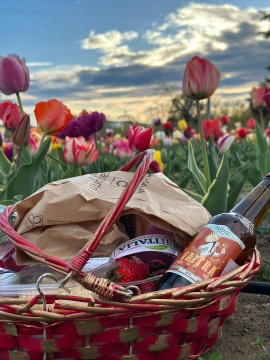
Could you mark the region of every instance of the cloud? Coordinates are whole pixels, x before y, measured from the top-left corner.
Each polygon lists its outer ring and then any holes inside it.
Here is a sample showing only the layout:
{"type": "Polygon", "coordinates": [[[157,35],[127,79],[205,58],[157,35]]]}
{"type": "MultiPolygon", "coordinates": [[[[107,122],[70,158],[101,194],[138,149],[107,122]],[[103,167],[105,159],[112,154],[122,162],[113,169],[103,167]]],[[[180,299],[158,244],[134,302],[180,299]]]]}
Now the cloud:
{"type": "Polygon", "coordinates": [[[198,3],[190,3],[167,15],[162,21],[154,24],[145,31],[139,30],[132,30],[123,32],[112,30],[101,33],[90,32],[88,36],[80,41],[81,50],[96,52],[100,55],[98,66],[93,68],[77,65],[67,67],[52,67],[48,70],[34,70],[32,77],[33,82],[32,89],[34,96],[47,96],[64,98],[78,110],[78,106],[88,101],[92,106],[100,106],[100,112],[106,107],[115,118],[117,113],[122,111],[122,103],[124,108],[141,116],[143,107],[148,112],[151,101],[161,99],[165,88],[176,88],[181,94],[181,82],[186,62],[194,55],[209,58],[219,68],[222,74],[222,79],[217,94],[228,99],[246,99],[250,88],[256,85],[268,75],[266,68],[269,64],[269,39],[265,39],[260,32],[266,29],[265,22],[260,21],[260,15],[256,9],[252,8],[241,9],[236,6],[225,4],[213,5],[198,3]]]}

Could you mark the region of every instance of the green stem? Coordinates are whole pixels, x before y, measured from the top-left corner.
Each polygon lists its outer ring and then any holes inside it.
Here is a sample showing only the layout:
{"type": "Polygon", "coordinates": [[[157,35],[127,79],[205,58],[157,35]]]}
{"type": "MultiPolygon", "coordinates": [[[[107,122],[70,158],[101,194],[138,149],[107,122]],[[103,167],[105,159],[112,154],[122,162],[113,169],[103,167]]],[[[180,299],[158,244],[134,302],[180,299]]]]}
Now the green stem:
{"type": "Polygon", "coordinates": [[[211,107],[210,98],[208,98],[207,101],[207,119],[210,119],[211,115],[211,107]]]}
{"type": "Polygon", "coordinates": [[[98,157],[97,161],[98,173],[102,172],[101,171],[100,162],[100,153],[98,144],[97,140],[96,133],[94,133],[94,137],[96,148],[98,152],[98,157]]]}
{"type": "Polygon", "coordinates": [[[261,128],[264,133],[264,122],[263,119],[264,121],[263,116],[263,110],[261,109],[259,109],[260,121],[261,128]]]}
{"type": "Polygon", "coordinates": [[[48,154],[48,158],[49,157],[52,159],[56,162],[62,165],[62,166],[66,166],[67,164],[61,161],[55,157],[50,154],[48,154]]]}
{"type": "Polygon", "coordinates": [[[202,154],[203,158],[204,168],[204,172],[206,180],[206,183],[207,189],[209,188],[211,183],[209,166],[207,153],[206,144],[204,138],[204,136],[202,122],[200,111],[200,104],[198,99],[196,99],[196,105],[198,122],[199,130],[201,145],[202,154]]]}
{"type": "Polygon", "coordinates": [[[39,146],[43,143],[47,134],[46,133],[42,133],[42,135],[39,146]]]}
{"type": "Polygon", "coordinates": [[[19,105],[21,117],[25,116],[24,115],[24,112],[22,103],[21,98],[19,93],[16,93],[17,100],[19,105]]]}

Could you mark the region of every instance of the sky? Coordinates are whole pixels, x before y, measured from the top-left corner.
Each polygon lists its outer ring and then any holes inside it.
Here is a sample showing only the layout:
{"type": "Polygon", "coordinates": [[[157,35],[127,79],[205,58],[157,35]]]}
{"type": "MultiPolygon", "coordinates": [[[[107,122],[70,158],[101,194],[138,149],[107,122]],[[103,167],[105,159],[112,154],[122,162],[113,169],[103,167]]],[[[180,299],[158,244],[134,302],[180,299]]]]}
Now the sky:
{"type": "MultiPolygon", "coordinates": [[[[103,112],[109,120],[121,121],[130,117],[139,122],[148,122],[157,117],[165,121],[172,98],[182,93],[182,79],[186,63],[194,56],[206,58],[213,62],[221,72],[221,83],[213,97],[222,105],[239,101],[246,101],[253,86],[258,86],[270,73],[267,68],[270,64],[270,39],[266,39],[260,32],[269,30],[270,22],[261,20],[261,11],[270,12],[270,0],[191,1],[171,0],[0,0],[0,29],[1,33],[0,56],[4,57],[14,53],[25,59],[30,71],[30,89],[21,95],[25,111],[32,115],[35,103],[56,98],[68,106],[74,115],[79,114],[82,110],[103,112]]],[[[16,97],[0,94],[0,101],[16,101],[16,97]]]]}

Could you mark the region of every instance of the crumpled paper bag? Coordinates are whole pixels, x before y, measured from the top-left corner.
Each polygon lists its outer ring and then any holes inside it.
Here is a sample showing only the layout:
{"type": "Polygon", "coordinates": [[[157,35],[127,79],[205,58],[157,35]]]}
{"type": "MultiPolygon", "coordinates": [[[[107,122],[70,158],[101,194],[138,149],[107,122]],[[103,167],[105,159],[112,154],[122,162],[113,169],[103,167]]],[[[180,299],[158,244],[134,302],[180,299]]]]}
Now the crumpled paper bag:
{"type": "MultiPolygon", "coordinates": [[[[46,185],[32,195],[17,204],[16,209],[17,214],[16,231],[27,240],[48,254],[63,259],[72,259],[91,240],[94,233],[102,220],[116,203],[124,189],[133,177],[135,173],[120,171],[90,174],[77,177],[56,181],[46,185]]],[[[155,225],[160,228],[170,231],[173,237],[178,241],[188,241],[198,232],[200,228],[208,222],[211,216],[203,206],[185,193],[173,182],[162,173],[146,174],[122,212],[122,216],[110,229],[105,235],[92,256],[109,256],[115,247],[129,239],[125,229],[124,222],[120,219],[125,219],[125,215],[130,214],[135,217],[135,229],[134,236],[142,236],[150,225],[155,225]]],[[[16,258],[18,264],[24,264],[34,261],[24,252],[17,249],[16,258]]]]}

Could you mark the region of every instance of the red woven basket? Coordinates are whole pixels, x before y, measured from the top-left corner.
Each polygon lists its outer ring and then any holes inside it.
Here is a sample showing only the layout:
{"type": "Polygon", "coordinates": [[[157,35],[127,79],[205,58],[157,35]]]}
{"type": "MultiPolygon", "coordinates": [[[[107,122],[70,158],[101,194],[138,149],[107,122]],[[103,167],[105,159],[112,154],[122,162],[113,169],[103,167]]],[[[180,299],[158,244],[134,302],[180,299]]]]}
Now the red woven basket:
{"type": "Polygon", "coordinates": [[[0,230],[6,234],[14,245],[65,276],[59,285],[63,287],[69,279],[75,280],[85,288],[101,296],[97,298],[63,295],[45,295],[41,292],[30,300],[25,298],[0,298],[0,360],[21,360],[70,359],[137,360],[176,359],[180,360],[195,359],[216,343],[225,320],[234,312],[236,300],[242,288],[251,281],[260,268],[260,254],[255,248],[249,262],[230,273],[224,276],[198,283],[186,287],[165,290],[134,296],[130,290],[93,275],[84,273],[82,269],[95,250],[101,239],[120,215],[123,209],[147,171],[153,155],[150,149],[136,157],[120,170],[129,171],[135,164],[140,163],[131,181],[122,194],[114,208],[109,212],[98,228],[91,243],[86,245],[82,251],[68,264],[61,260],[46,254],[22,238],[9,224],[10,215],[15,211],[13,206],[8,206],[0,217],[0,230]]]}

